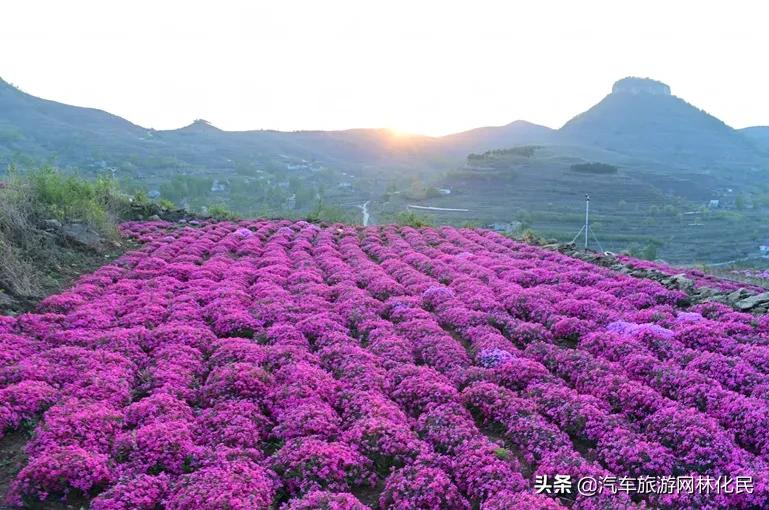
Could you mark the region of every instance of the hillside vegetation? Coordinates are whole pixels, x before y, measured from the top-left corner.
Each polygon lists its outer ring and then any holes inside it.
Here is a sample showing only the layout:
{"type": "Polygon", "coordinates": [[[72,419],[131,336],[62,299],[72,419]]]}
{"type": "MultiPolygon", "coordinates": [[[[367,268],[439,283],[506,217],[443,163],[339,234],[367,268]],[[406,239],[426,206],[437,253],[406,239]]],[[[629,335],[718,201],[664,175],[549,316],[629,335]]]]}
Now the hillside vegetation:
{"type": "Polygon", "coordinates": [[[24,173],[11,171],[4,177],[0,177],[0,311],[18,311],[26,308],[39,298],[60,288],[82,272],[93,269],[123,251],[126,242],[118,235],[117,224],[123,220],[162,211],[161,207],[137,196],[131,197],[121,192],[113,178],[103,177],[90,180],[50,168],[43,168],[24,173]]]}
{"type": "MultiPolygon", "coordinates": [[[[596,237],[590,236],[590,247],[618,252],[628,251],[645,258],[659,257],[671,263],[684,264],[719,262],[760,255],[759,246],[765,242],[769,228],[767,213],[769,186],[758,181],[750,182],[747,174],[729,176],[726,172],[699,172],[683,169],[671,174],[663,167],[632,159],[612,160],[607,152],[563,146],[544,146],[536,149],[532,155],[524,156],[518,150],[494,151],[467,159],[466,166],[445,173],[437,187],[451,190],[450,194],[411,203],[438,208],[465,208],[467,212],[425,210],[424,214],[435,224],[462,225],[468,223],[502,229],[506,226],[518,226],[519,231],[530,227],[542,235],[564,241],[571,241],[584,223],[585,193],[591,197],[590,213],[592,229],[596,237]]],[[[389,205],[396,209],[402,201],[397,195],[390,198],[389,205]]]]}

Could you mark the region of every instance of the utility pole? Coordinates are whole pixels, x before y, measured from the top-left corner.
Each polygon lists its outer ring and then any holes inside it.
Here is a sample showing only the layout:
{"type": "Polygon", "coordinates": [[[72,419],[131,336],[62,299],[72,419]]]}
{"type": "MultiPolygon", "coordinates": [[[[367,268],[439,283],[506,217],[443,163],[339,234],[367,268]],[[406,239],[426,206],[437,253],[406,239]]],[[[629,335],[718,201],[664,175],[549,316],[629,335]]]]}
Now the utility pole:
{"type": "Polygon", "coordinates": [[[584,232],[584,249],[588,250],[589,234],[592,234],[593,238],[597,245],[600,250],[603,251],[603,249],[599,241],[594,232],[590,232],[589,217],[589,207],[590,199],[589,194],[585,193],[585,223],[577,233],[572,240],[570,244],[575,244],[580,235],[584,232]]]}
{"type": "Polygon", "coordinates": [[[588,247],[588,241],[589,219],[589,203],[590,201],[589,194],[585,193],[585,211],[584,242],[584,247],[586,251],[588,247]]]}

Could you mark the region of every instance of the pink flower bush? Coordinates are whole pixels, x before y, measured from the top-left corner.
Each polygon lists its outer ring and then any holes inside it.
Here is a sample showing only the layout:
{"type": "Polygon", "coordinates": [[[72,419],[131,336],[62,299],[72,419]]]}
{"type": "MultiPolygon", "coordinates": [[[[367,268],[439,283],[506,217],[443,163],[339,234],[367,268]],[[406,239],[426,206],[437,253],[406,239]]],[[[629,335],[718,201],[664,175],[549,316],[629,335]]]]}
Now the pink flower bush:
{"type": "Polygon", "coordinates": [[[346,442],[357,447],[361,453],[373,461],[379,472],[387,472],[392,467],[399,467],[414,461],[418,457],[428,452],[430,447],[424,442],[420,440],[406,421],[393,420],[382,417],[373,417],[359,419],[344,433],[343,438],[346,442]]]}
{"type": "Polygon", "coordinates": [[[469,412],[461,405],[455,402],[439,404],[428,407],[419,417],[416,424],[416,430],[423,439],[432,444],[435,450],[439,452],[452,454],[456,453],[456,449],[478,437],[479,432],[469,412]]]}
{"type": "Polygon", "coordinates": [[[0,389],[0,439],[6,430],[15,429],[25,420],[30,419],[41,413],[48,407],[55,402],[58,392],[48,384],[40,381],[26,380],[0,389]]]}
{"type": "Polygon", "coordinates": [[[422,372],[409,377],[404,378],[397,386],[392,394],[395,401],[402,406],[405,411],[413,415],[417,415],[423,411],[428,405],[436,403],[448,403],[457,400],[457,391],[449,382],[438,375],[428,372],[422,372]]]}
{"type": "Polygon", "coordinates": [[[414,464],[400,469],[389,476],[379,501],[381,508],[405,510],[409,509],[425,509],[470,510],[470,504],[461,494],[458,488],[452,483],[450,478],[443,470],[418,464],[414,464]]]}
{"type": "Polygon", "coordinates": [[[125,424],[129,427],[136,427],[146,425],[158,421],[174,421],[176,420],[188,422],[193,420],[193,412],[191,407],[185,402],[174,397],[166,393],[155,393],[141,400],[137,401],[125,408],[125,424]]]}
{"type": "Polygon", "coordinates": [[[215,369],[210,373],[205,383],[201,388],[200,393],[202,402],[209,405],[235,396],[244,399],[249,399],[259,402],[263,401],[271,384],[271,375],[256,364],[246,363],[231,363],[215,369]]]}
{"type": "Polygon", "coordinates": [[[111,480],[112,473],[109,467],[109,457],[103,454],[95,453],[90,453],[86,450],[77,446],[65,446],[51,449],[40,455],[35,456],[31,462],[18,474],[9,495],[9,500],[13,503],[19,505],[24,501],[32,502],[48,500],[48,498],[65,497],[71,492],[78,491],[83,494],[87,494],[104,486],[111,480]]]}
{"type": "Polygon", "coordinates": [[[329,373],[307,362],[298,362],[283,367],[275,371],[275,382],[267,398],[274,411],[290,407],[300,400],[316,398],[332,406],[337,400],[338,383],[329,373]]]}
{"type": "Polygon", "coordinates": [[[170,510],[185,510],[193,508],[204,510],[216,510],[224,508],[235,510],[246,510],[258,508],[268,508],[274,498],[278,485],[275,474],[249,461],[233,461],[206,467],[180,478],[173,491],[164,502],[164,507],[170,510]]]}
{"type": "Polygon", "coordinates": [[[457,486],[467,497],[470,502],[476,504],[482,504],[501,492],[518,492],[526,490],[528,484],[520,471],[520,466],[510,451],[483,438],[470,441],[462,445],[454,456],[456,460],[451,467],[451,472],[457,486]]]}
{"type": "Polygon", "coordinates": [[[277,424],[272,430],[272,435],[278,439],[285,440],[302,437],[313,436],[320,439],[333,440],[340,432],[340,417],[331,406],[322,401],[311,399],[297,401],[294,405],[276,413],[277,424]]]}
{"type": "Polygon", "coordinates": [[[504,491],[496,494],[484,502],[481,506],[481,510],[507,510],[513,508],[517,510],[564,510],[566,507],[554,500],[542,495],[527,493],[504,491]]]}
{"type": "Polygon", "coordinates": [[[124,432],[117,438],[115,448],[117,459],[124,463],[122,467],[127,472],[156,474],[162,472],[173,474],[180,474],[190,470],[197,460],[202,454],[203,450],[195,444],[193,435],[190,425],[184,421],[156,421],[129,432],[124,432]]]}
{"type": "Polygon", "coordinates": [[[198,444],[214,447],[221,445],[230,447],[249,448],[258,448],[262,442],[268,438],[272,424],[268,418],[263,415],[258,405],[250,401],[230,400],[216,404],[212,408],[204,409],[195,420],[192,429],[193,436],[198,444]]]}
{"type": "Polygon", "coordinates": [[[262,323],[245,310],[230,310],[215,317],[213,321],[213,329],[216,334],[221,337],[246,337],[250,338],[256,335],[261,329],[262,323]]]}
{"type": "Polygon", "coordinates": [[[343,492],[338,493],[323,491],[312,491],[303,497],[293,499],[281,508],[284,510],[365,510],[369,508],[362,503],[352,494],[343,492]]]}
{"type": "Polygon", "coordinates": [[[160,506],[168,493],[170,486],[170,477],[164,473],[156,476],[148,475],[142,475],[119,482],[93,500],[90,505],[93,510],[154,510],[160,506]]]}
{"type": "Polygon", "coordinates": [[[43,423],[36,429],[34,438],[27,444],[26,451],[31,454],[43,453],[59,446],[80,446],[90,452],[107,453],[111,450],[115,436],[123,427],[123,414],[119,411],[108,405],[101,403],[85,403],[77,401],[69,401],[59,405],[55,406],[48,410],[43,417],[43,423]]]}
{"type": "Polygon", "coordinates": [[[345,491],[357,486],[373,485],[374,476],[371,470],[371,462],[360,454],[356,449],[344,443],[328,442],[316,439],[299,438],[288,441],[274,456],[272,467],[281,477],[288,491],[293,494],[306,492],[315,489],[326,489],[336,491],[345,491]]]}

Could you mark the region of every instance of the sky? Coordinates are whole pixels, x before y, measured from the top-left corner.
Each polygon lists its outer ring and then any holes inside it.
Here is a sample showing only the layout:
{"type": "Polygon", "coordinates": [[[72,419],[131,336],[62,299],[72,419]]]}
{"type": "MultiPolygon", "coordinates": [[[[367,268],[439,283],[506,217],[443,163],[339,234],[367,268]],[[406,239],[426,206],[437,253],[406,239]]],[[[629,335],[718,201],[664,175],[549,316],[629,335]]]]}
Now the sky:
{"type": "Polygon", "coordinates": [[[178,0],[66,0],[4,0],[0,5],[0,76],[30,94],[70,104],[100,108],[146,127],[175,130],[200,117],[223,129],[343,129],[359,127],[387,127],[399,132],[439,135],[522,119],[556,128],[605,97],[615,80],[629,75],[656,78],[670,85],[673,93],[737,128],[769,124],[769,69],[767,65],[769,2],[732,0],[728,2],[695,1],[555,0],[512,1],[390,0],[385,1],[289,0],[212,1],[178,0]]]}

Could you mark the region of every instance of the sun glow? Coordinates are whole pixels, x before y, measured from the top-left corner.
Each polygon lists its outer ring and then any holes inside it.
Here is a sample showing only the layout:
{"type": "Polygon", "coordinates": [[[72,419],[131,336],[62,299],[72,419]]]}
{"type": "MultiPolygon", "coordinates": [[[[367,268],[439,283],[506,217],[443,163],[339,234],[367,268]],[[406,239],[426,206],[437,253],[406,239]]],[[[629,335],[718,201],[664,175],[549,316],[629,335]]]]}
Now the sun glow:
{"type": "Polygon", "coordinates": [[[389,128],[390,135],[395,138],[401,138],[414,135],[413,134],[413,133],[397,128],[389,128]]]}
{"type": "Polygon", "coordinates": [[[421,130],[417,130],[396,128],[388,128],[390,135],[393,140],[406,140],[426,136],[433,136],[426,133],[421,130]]]}

